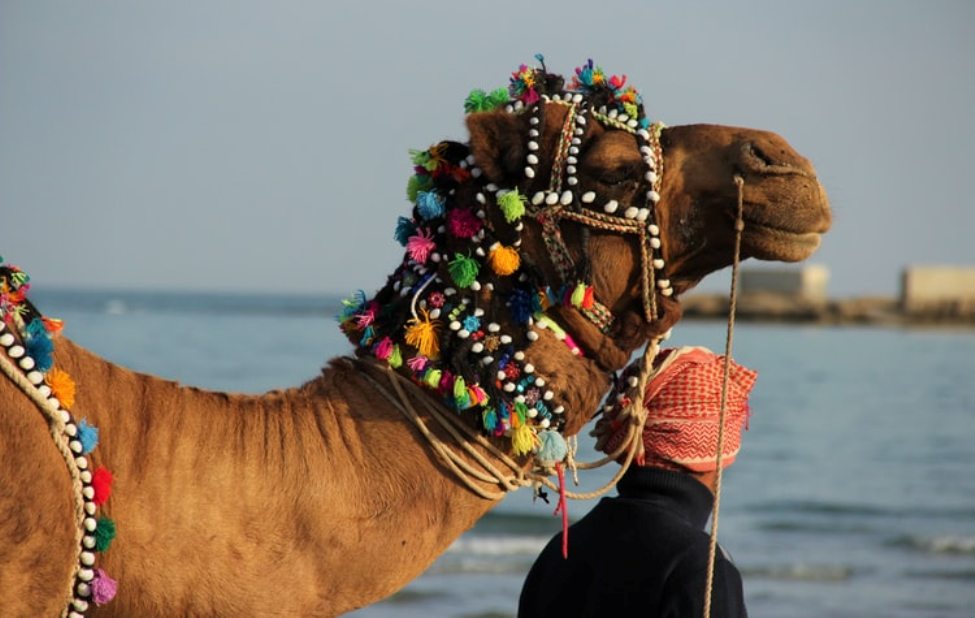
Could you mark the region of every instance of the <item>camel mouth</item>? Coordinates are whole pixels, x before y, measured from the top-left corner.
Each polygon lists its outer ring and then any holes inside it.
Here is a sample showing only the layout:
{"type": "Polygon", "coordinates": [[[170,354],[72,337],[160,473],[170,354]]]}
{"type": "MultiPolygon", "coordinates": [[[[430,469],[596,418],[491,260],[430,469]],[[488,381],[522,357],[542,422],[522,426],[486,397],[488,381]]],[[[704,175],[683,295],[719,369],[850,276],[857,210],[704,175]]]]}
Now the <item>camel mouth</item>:
{"type": "Polygon", "coordinates": [[[769,225],[746,220],[743,238],[743,243],[751,257],[763,260],[790,262],[797,262],[807,259],[819,248],[822,238],[822,233],[815,231],[795,231],[769,225]]]}

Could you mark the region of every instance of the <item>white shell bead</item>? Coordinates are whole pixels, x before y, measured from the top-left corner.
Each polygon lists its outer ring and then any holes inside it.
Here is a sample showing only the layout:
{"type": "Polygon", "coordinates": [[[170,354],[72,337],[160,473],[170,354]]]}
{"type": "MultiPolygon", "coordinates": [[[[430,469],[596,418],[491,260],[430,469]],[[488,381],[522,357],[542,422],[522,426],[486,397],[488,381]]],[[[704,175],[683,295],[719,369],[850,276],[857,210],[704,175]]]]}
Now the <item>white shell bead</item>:
{"type": "Polygon", "coordinates": [[[485,356],[482,360],[482,365],[487,366],[494,362],[494,357],[487,355],[489,356],[485,356]]]}
{"type": "Polygon", "coordinates": [[[659,228],[658,226],[654,224],[650,224],[649,226],[648,224],[648,231],[654,236],[658,236],[660,232],[659,228]]]}
{"type": "Polygon", "coordinates": [[[15,359],[19,358],[25,354],[25,350],[22,346],[18,345],[12,345],[8,350],[9,356],[15,359]]]}
{"type": "Polygon", "coordinates": [[[510,335],[502,335],[500,338],[501,343],[506,345],[511,343],[512,339],[510,335]]]}
{"type": "Polygon", "coordinates": [[[659,238],[654,237],[650,239],[650,243],[653,248],[658,250],[661,246],[661,242],[659,238]]]}
{"type": "Polygon", "coordinates": [[[531,179],[535,177],[535,172],[533,168],[529,166],[526,166],[524,170],[524,174],[526,177],[531,179]]]}
{"type": "Polygon", "coordinates": [[[652,183],[656,183],[658,176],[655,172],[651,171],[646,174],[646,178],[652,183]]]}
{"type": "Polygon", "coordinates": [[[657,203],[660,199],[660,194],[655,191],[652,191],[648,192],[648,197],[652,202],[657,203]]]}
{"type": "Polygon", "coordinates": [[[480,291],[482,286],[480,282],[475,280],[471,283],[470,288],[473,291],[480,291]]]}
{"type": "Polygon", "coordinates": [[[639,210],[637,207],[632,207],[632,206],[625,209],[624,216],[629,219],[633,219],[637,217],[639,210]]]}
{"type": "Polygon", "coordinates": [[[553,413],[558,414],[563,414],[564,412],[564,406],[560,405],[553,409],[553,413]]]}
{"type": "Polygon", "coordinates": [[[45,398],[50,396],[51,394],[51,390],[49,386],[45,384],[41,384],[43,385],[38,386],[38,392],[42,394],[45,398]]]}
{"type": "Polygon", "coordinates": [[[543,429],[547,429],[550,425],[550,420],[547,418],[543,418],[541,422],[540,421],[540,425],[543,429]]]}
{"type": "Polygon", "coordinates": [[[626,114],[619,114],[616,119],[620,121],[621,122],[625,122],[629,120],[629,116],[626,114]]]}
{"type": "Polygon", "coordinates": [[[435,263],[439,263],[441,261],[441,257],[440,253],[436,252],[430,254],[430,260],[435,263]]]}
{"type": "Polygon", "coordinates": [[[575,165],[578,161],[576,157],[572,156],[568,156],[566,160],[567,164],[571,165],[575,165]]]}
{"type": "Polygon", "coordinates": [[[450,330],[454,331],[458,331],[461,327],[461,323],[455,320],[450,322],[449,326],[450,330]]]}
{"type": "Polygon", "coordinates": [[[539,191],[534,194],[531,201],[533,205],[539,205],[544,201],[545,197],[545,192],[539,191]]]}
{"type": "Polygon", "coordinates": [[[571,146],[568,152],[573,155],[578,154],[579,150],[580,149],[576,146],[571,146]]]}
{"type": "Polygon", "coordinates": [[[632,119],[627,122],[627,126],[630,128],[636,128],[639,124],[637,120],[633,119],[632,119]]]}
{"type": "Polygon", "coordinates": [[[35,363],[34,359],[28,356],[26,356],[21,359],[19,363],[22,369],[27,370],[27,371],[31,370],[35,367],[35,363]]]}
{"type": "Polygon", "coordinates": [[[533,128],[529,130],[529,137],[537,137],[539,136],[539,132],[538,130],[533,128]]]}
{"type": "MultiPolygon", "coordinates": [[[[81,583],[77,584],[76,590],[79,596],[85,597],[89,596],[91,591],[90,586],[86,583],[81,583]]],[[[92,538],[92,544],[94,544],[94,540],[92,538]]]]}
{"type": "Polygon", "coordinates": [[[573,199],[573,194],[569,191],[564,191],[561,196],[560,201],[561,205],[569,205],[573,199]]]}
{"type": "Polygon", "coordinates": [[[581,139],[577,137],[573,137],[570,143],[574,145],[580,145],[581,143],[581,139]]]}
{"type": "Polygon", "coordinates": [[[92,517],[85,517],[83,524],[85,529],[90,532],[94,532],[97,527],[97,521],[92,517]]]}
{"type": "Polygon", "coordinates": [[[609,115],[608,113],[609,118],[615,119],[618,115],[618,110],[614,109],[609,111],[609,115]]]}
{"type": "Polygon", "coordinates": [[[581,102],[583,98],[582,94],[578,93],[575,93],[572,98],[572,102],[576,103],[580,103],[581,102]]]}
{"type": "Polygon", "coordinates": [[[70,449],[74,452],[80,454],[83,449],[81,442],[77,440],[71,440],[69,443],[70,449]]]}
{"type": "Polygon", "coordinates": [[[528,149],[533,151],[537,151],[539,148],[539,146],[537,142],[533,140],[532,140],[528,142],[528,149]]]}
{"type": "Polygon", "coordinates": [[[543,396],[544,401],[549,401],[553,399],[554,395],[554,393],[550,390],[546,390],[543,396]]]}
{"type": "Polygon", "coordinates": [[[546,195],[545,201],[547,205],[554,205],[558,202],[559,198],[558,193],[551,192],[546,195]]]}
{"type": "Polygon", "coordinates": [[[78,573],[78,579],[81,579],[82,581],[89,582],[93,579],[94,574],[92,570],[85,568],[81,568],[78,573]]]}
{"type": "Polygon", "coordinates": [[[565,171],[569,174],[574,174],[577,172],[577,168],[573,165],[568,165],[565,171]]]}
{"type": "Polygon", "coordinates": [[[438,319],[441,315],[441,309],[439,308],[435,308],[431,310],[429,314],[431,319],[438,319]]]}
{"type": "Polygon", "coordinates": [[[530,124],[535,125],[539,124],[539,118],[534,116],[530,118],[530,124]]]}
{"type": "Polygon", "coordinates": [[[581,196],[581,201],[585,203],[592,203],[597,195],[592,191],[588,191],[581,196]]]}
{"type": "Polygon", "coordinates": [[[514,358],[519,361],[520,361],[524,360],[525,356],[524,352],[522,351],[516,351],[514,355],[514,358]]]}
{"type": "Polygon", "coordinates": [[[511,113],[514,112],[514,108],[513,106],[509,104],[510,105],[506,105],[505,110],[507,113],[511,113]]]}
{"type": "Polygon", "coordinates": [[[653,263],[653,267],[658,270],[664,269],[665,263],[663,259],[654,259],[652,263],[653,263]]]}
{"type": "Polygon", "coordinates": [[[79,469],[86,469],[88,465],[87,459],[85,457],[81,456],[76,458],[76,464],[79,469]]]}
{"type": "Polygon", "coordinates": [[[27,374],[28,380],[34,385],[40,384],[43,380],[43,374],[37,371],[32,371],[27,374]]]}
{"type": "Polygon", "coordinates": [[[567,183],[574,186],[578,184],[578,179],[574,176],[569,176],[567,179],[567,183]]]}
{"type": "Polygon", "coordinates": [[[519,100],[514,103],[514,110],[519,111],[523,109],[524,105],[523,101],[519,100]]]}
{"type": "Polygon", "coordinates": [[[586,116],[578,115],[575,118],[575,122],[581,125],[585,125],[587,121],[585,117],[586,116]]]}
{"type": "Polygon", "coordinates": [[[77,435],[77,427],[71,423],[67,423],[64,428],[64,433],[69,436],[73,437],[77,435]]]}
{"type": "Polygon", "coordinates": [[[90,483],[92,480],[92,476],[90,471],[85,470],[80,472],[79,476],[84,483],[90,483]]]}
{"type": "Polygon", "coordinates": [[[508,382],[504,384],[503,389],[506,392],[512,392],[515,390],[515,386],[512,382],[508,382]]]}
{"type": "Polygon", "coordinates": [[[479,192],[476,195],[476,199],[479,203],[484,204],[486,203],[486,198],[483,193],[479,192]]]}
{"type": "Polygon", "coordinates": [[[646,208],[640,208],[636,216],[637,220],[642,222],[646,221],[650,214],[650,210],[646,208]]]}
{"type": "Polygon", "coordinates": [[[531,407],[528,411],[527,416],[530,418],[534,418],[536,417],[538,413],[537,409],[531,407]]]}
{"type": "Polygon", "coordinates": [[[670,287],[670,281],[667,279],[661,279],[657,281],[657,284],[658,288],[663,289],[670,287]]]}
{"type": "Polygon", "coordinates": [[[637,132],[637,134],[641,137],[646,140],[650,140],[650,135],[648,131],[645,129],[640,128],[637,132]]]}
{"type": "Polygon", "coordinates": [[[526,363],[523,368],[525,373],[529,374],[533,373],[535,369],[533,365],[530,363],[526,363]]]}
{"type": "Polygon", "coordinates": [[[82,492],[83,496],[88,500],[92,500],[94,496],[94,489],[88,485],[87,487],[83,487],[82,492]]]}
{"type": "Polygon", "coordinates": [[[619,205],[616,200],[611,200],[605,204],[603,208],[606,213],[613,213],[617,210],[619,205]]]}
{"type": "Polygon", "coordinates": [[[479,246],[475,251],[476,255],[480,257],[485,257],[485,252],[483,248],[479,246]]]}
{"type": "Polygon", "coordinates": [[[84,506],[84,510],[86,514],[90,516],[94,516],[98,507],[92,502],[85,502],[84,506]]]}
{"type": "Polygon", "coordinates": [[[527,162],[533,165],[538,164],[539,160],[537,156],[531,153],[527,155],[527,162]]]}
{"type": "Polygon", "coordinates": [[[497,323],[491,322],[493,323],[489,323],[488,327],[488,331],[492,333],[496,333],[500,331],[500,325],[497,323]]]}
{"type": "Polygon", "coordinates": [[[528,331],[527,335],[526,335],[529,340],[531,341],[535,341],[537,340],[539,336],[537,332],[533,331],[528,331]]]}
{"type": "Polygon", "coordinates": [[[543,387],[546,383],[544,379],[540,377],[537,377],[535,381],[535,386],[539,387],[543,387]]]}
{"type": "Polygon", "coordinates": [[[473,178],[477,178],[481,176],[482,172],[482,170],[478,167],[472,167],[470,170],[471,175],[473,178]]]}
{"type": "Polygon", "coordinates": [[[673,292],[673,288],[667,288],[661,291],[661,293],[665,296],[669,297],[672,296],[673,292]]]}
{"type": "Polygon", "coordinates": [[[483,352],[484,348],[483,344],[481,342],[477,342],[473,344],[472,348],[471,348],[474,353],[479,353],[483,352]]]}
{"type": "Polygon", "coordinates": [[[80,555],[80,562],[86,566],[91,566],[94,564],[95,558],[93,553],[88,551],[83,551],[80,555]]]}
{"type": "Polygon", "coordinates": [[[0,335],[0,345],[7,347],[13,344],[15,340],[14,336],[9,333],[5,333],[2,335],[0,335]]]}
{"type": "MultiPolygon", "coordinates": [[[[483,308],[477,307],[479,308],[475,308],[473,313],[476,317],[480,317],[484,315],[484,313],[485,313],[483,308]]],[[[492,249],[501,244],[497,242],[492,245],[492,249]]]]}

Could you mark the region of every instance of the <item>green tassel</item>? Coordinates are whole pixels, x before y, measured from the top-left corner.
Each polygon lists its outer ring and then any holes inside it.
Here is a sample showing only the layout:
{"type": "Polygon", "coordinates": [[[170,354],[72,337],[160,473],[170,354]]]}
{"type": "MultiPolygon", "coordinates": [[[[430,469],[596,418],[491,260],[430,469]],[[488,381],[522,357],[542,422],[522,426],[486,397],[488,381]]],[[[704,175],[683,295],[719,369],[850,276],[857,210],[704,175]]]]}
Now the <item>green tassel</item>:
{"type": "Polygon", "coordinates": [[[514,412],[517,414],[519,423],[520,425],[524,425],[527,421],[528,415],[528,409],[527,405],[523,402],[516,402],[514,406],[514,412]]]}
{"type": "Polygon", "coordinates": [[[451,276],[458,287],[463,288],[468,288],[476,279],[480,267],[477,261],[472,258],[456,253],[454,259],[449,263],[448,268],[451,276]]]}
{"type": "Polygon", "coordinates": [[[442,377],[442,371],[438,369],[429,369],[424,376],[424,380],[429,387],[433,388],[438,388],[442,377]]]}
{"type": "Polygon", "coordinates": [[[387,360],[390,367],[394,369],[401,367],[403,363],[401,352],[398,344],[394,344],[390,355],[387,360]]]}
{"type": "Polygon", "coordinates": [[[419,192],[429,191],[433,186],[433,181],[431,176],[423,175],[412,175],[408,181],[407,190],[407,194],[409,201],[416,203],[416,201],[419,192]]]}
{"type": "Polygon", "coordinates": [[[582,282],[578,282],[571,295],[570,301],[573,306],[577,307],[581,307],[584,301],[587,286],[582,282]]]}
{"type": "Polygon", "coordinates": [[[525,211],[526,198],[519,193],[517,189],[515,189],[506,193],[497,199],[498,205],[502,211],[507,222],[511,223],[519,219],[524,215],[525,211]]]}
{"type": "Polygon", "coordinates": [[[466,386],[464,378],[460,376],[456,376],[453,387],[453,394],[456,408],[459,410],[464,410],[471,407],[471,398],[466,386]]]}
{"type": "Polygon", "coordinates": [[[114,521],[106,517],[100,517],[97,522],[96,528],[94,532],[95,542],[95,551],[102,552],[108,549],[112,541],[116,535],[116,527],[114,521]]]}
{"type": "Polygon", "coordinates": [[[492,111],[504,105],[508,102],[509,98],[508,92],[506,88],[499,88],[489,93],[479,89],[475,89],[470,92],[464,103],[464,108],[466,113],[482,112],[492,111]]]}

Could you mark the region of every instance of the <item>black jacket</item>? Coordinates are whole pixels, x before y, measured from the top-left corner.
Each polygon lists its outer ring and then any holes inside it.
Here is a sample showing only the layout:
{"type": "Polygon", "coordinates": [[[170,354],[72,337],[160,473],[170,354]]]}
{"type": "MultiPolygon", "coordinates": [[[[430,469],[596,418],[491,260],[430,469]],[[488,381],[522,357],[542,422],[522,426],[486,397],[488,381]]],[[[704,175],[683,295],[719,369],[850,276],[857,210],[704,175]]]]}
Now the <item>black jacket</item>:
{"type": "MultiPolygon", "coordinates": [[[[561,533],[550,541],[533,566],[524,584],[519,603],[519,618],[623,617],[696,618],[702,616],[708,556],[709,537],[704,528],[713,506],[713,495],[704,485],[686,474],[653,468],[634,467],[629,469],[618,485],[619,497],[602,499],[586,516],[569,528],[569,559],[563,559],[561,533]]],[[[716,561],[710,615],[715,618],[745,618],[741,576],[737,569],[719,549],[716,561]]]]}

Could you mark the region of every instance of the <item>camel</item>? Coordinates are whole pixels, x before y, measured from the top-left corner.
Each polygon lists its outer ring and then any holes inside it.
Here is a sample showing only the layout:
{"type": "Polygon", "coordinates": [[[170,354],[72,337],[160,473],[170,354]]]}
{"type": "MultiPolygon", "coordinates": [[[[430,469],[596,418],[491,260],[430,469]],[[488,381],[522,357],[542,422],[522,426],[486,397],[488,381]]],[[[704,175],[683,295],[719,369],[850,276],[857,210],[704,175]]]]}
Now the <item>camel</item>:
{"type": "MultiPolygon", "coordinates": [[[[708,274],[731,264],[738,190],[733,177],[744,179],[742,257],[799,262],[813,253],[830,224],[828,200],[811,164],[772,132],[704,124],[664,127],[648,124],[636,92],[591,66],[580,68],[572,85],[543,69],[519,69],[506,95],[475,93],[468,99],[468,143],[444,142],[414,155],[413,214],[401,221],[408,251],[378,294],[349,301],[342,323],[358,358],[336,358],[309,383],[256,396],[202,390],[120,367],[58,335],[53,364],[73,376],[79,387],[71,413],[100,428],[100,444],[88,459],[114,472],[114,492],[102,509],[116,522],[118,537],[96,563],[118,581],[118,595],[107,605],[72,607],[67,592],[78,557],[71,481],[38,407],[10,379],[0,378],[2,478],[0,485],[0,589],[5,590],[3,615],[30,616],[89,611],[98,616],[221,615],[335,616],[380,600],[418,576],[457,538],[498,502],[475,493],[458,478],[389,397],[377,392],[391,370],[402,377],[402,397],[428,419],[430,406],[447,409],[527,469],[534,466],[542,435],[574,436],[590,421],[617,372],[639,347],[680,320],[680,296],[708,274]],[[505,390],[508,383],[538,388],[535,393],[505,390]],[[532,306],[527,315],[514,309],[516,297],[532,306]]],[[[451,435],[434,426],[432,432],[450,446],[451,435]]]]}

